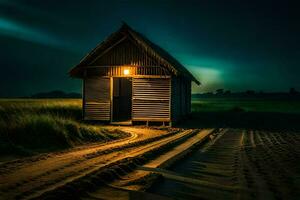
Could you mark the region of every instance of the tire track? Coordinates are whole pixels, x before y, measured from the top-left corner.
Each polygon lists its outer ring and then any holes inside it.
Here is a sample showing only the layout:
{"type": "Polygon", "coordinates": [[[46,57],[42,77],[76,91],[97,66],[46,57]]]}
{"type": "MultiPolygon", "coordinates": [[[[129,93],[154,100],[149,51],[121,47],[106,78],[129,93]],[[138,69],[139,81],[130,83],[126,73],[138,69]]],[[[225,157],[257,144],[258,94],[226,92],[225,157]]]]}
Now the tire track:
{"type": "Polygon", "coordinates": [[[114,146],[114,147],[102,152],[94,152],[91,154],[85,154],[82,158],[60,166],[59,168],[55,168],[52,170],[42,173],[37,176],[33,177],[29,180],[24,179],[18,182],[16,182],[8,187],[1,187],[6,194],[10,194],[19,199],[25,197],[34,193],[38,193],[42,191],[57,187],[57,185],[62,185],[73,180],[90,173],[96,169],[103,168],[108,165],[122,159],[133,156],[137,156],[147,150],[164,144],[187,135],[191,134],[192,130],[188,130],[184,131],[174,131],[164,135],[162,135],[144,140],[124,144],[123,146],[114,146]],[[19,191],[16,195],[15,191],[19,191]]]}
{"type": "Polygon", "coordinates": [[[30,159],[26,159],[14,162],[10,162],[2,166],[3,169],[8,166],[15,170],[6,171],[6,173],[1,173],[0,178],[0,197],[9,196],[8,194],[16,195],[16,191],[20,192],[29,191],[26,194],[36,190],[37,189],[45,188],[56,183],[56,181],[60,182],[70,178],[73,176],[84,173],[88,170],[91,170],[99,164],[105,164],[106,159],[99,160],[99,157],[103,156],[110,155],[109,159],[114,159],[120,155],[119,151],[123,150],[123,153],[126,153],[126,149],[130,149],[176,135],[180,131],[176,129],[166,134],[142,135],[133,132],[132,136],[129,138],[115,142],[111,142],[107,144],[103,144],[90,147],[90,146],[65,153],[60,153],[53,155],[41,160],[36,158],[30,159]],[[44,162],[47,163],[49,159],[49,166],[43,165],[39,166],[40,162],[44,162]],[[18,176],[15,174],[21,174],[22,176],[18,176]],[[14,166],[15,162],[17,166],[14,166]],[[23,162],[24,166],[21,166],[23,162]],[[43,167],[48,167],[49,169],[45,168],[43,167]]]}
{"type": "Polygon", "coordinates": [[[155,193],[172,197],[179,199],[222,199],[226,198],[231,199],[298,199],[300,196],[299,192],[300,190],[299,186],[300,168],[298,161],[298,153],[300,148],[299,135],[297,133],[254,130],[249,130],[229,129],[224,135],[209,148],[204,151],[199,150],[193,155],[185,161],[169,169],[178,175],[196,178],[202,181],[206,181],[210,184],[198,186],[185,183],[184,184],[172,182],[171,180],[164,180],[163,184],[158,183],[149,190],[155,193]],[[224,185],[224,189],[220,188],[211,188],[207,185],[214,185],[212,184],[224,185]]]}
{"type": "MultiPolygon", "coordinates": [[[[135,164],[142,164],[147,160],[158,154],[179,144],[198,133],[200,131],[197,129],[194,130],[189,130],[183,131],[173,137],[167,138],[164,140],[160,140],[154,143],[150,143],[148,146],[144,146],[138,149],[134,152],[130,152],[130,156],[127,156],[119,158],[115,161],[110,161],[110,163],[106,163],[104,167],[98,167],[92,171],[87,172],[84,176],[81,176],[65,183],[57,185],[51,188],[47,188],[47,190],[41,191],[35,194],[25,194],[31,196],[25,196],[26,200],[28,198],[41,199],[50,197],[53,195],[57,196],[57,194],[62,198],[74,198],[90,189],[86,187],[94,187],[93,182],[98,182],[97,188],[101,184],[105,183],[106,181],[110,181],[116,178],[118,178],[132,170],[131,167],[135,168],[135,164]],[[78,187],[80,187],[80,191],[76,191],[78,187]],[[70,192],[69,189],[74,190],[74,192],[70,192]]],[[[23,192],[23,196],[25,195],[23,192]]]]}

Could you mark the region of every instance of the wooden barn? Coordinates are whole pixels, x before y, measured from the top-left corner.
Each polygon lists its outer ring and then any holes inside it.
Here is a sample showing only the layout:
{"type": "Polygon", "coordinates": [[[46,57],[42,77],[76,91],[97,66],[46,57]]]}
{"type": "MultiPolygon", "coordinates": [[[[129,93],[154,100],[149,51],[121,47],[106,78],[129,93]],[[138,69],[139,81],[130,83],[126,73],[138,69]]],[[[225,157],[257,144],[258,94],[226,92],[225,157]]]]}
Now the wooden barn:
{"type": "Polygon", "coordinates": [[[169,125],[180,120],[190,113],[191,107],[191,83],[193,80],[196,84],[200,84],[198,80],[181,64],[174,58],[164,50],[150,41],[143,35],[137,32],[124,23],[118,31],[112,34],[81,60],[82,61],[69,72],[71,77],[79,78],[83,80],[83,118],[86,120],[97,120],[106,121],[111,123],[118,122],[126,122],[130,123],[143,122],[147,123],[152,122],[161,122],[169,125]]]}

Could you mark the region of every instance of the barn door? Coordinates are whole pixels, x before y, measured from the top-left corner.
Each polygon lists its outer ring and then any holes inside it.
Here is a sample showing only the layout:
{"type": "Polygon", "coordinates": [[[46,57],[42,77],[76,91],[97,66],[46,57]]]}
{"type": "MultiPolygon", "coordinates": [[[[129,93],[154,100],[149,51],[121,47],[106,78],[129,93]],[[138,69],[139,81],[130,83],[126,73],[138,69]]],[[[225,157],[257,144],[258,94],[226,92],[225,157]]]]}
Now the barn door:
{"type": "Polygon", "coordinates": [[[84,119],[87,120],[110,120],[110,88],[110,79],[108,78],[89,78],[84,80],[84,119]]]}
{"type": "Polygon", "coordinates": [[[131,116],[132,96],[132,83],[131,79],[127,78],[123,78],[115,77],[113,79],[113,108],[112,106],[113,112],[113,121],[126,121],[131,120],[131,116]]]}
{"type": "Polygon", "coordinates": [[[132,114],[132,121],[169,121],[170,119],[170,79],[162,78],[154,78],[150,79],[144,78],[133,78],[133,89],[132,93],[133,97],[132,114]]]}

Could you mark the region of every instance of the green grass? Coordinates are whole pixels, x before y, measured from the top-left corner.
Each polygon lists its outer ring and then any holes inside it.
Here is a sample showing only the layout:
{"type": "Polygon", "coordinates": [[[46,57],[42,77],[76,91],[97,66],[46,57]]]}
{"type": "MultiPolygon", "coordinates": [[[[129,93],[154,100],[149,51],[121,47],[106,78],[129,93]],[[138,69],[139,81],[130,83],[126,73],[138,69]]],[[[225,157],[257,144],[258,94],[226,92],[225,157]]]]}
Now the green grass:
{"type": "Polygon", "coordinates": [[[29,155],[37,153],[57,150],[69,148],[82,144],[93,142],[102,142],[124,137],[128,135],[127,134],[118,130],[109,130],[96,125],[85,124],[81,120],[81,100],[73,99],[56,99],[44,100],[22,99],[2,99],[0,102],[0,155],[14,154],[29,155]]]}
{"type": "MultiPolygon", "coordinates": [[[[0,99],[0,155],[6,155],[10,153],[29,155],[36,153],[51,151],[69,148],[79,145],[92,142],[103,142],[127,136],[126,134],[118,130],[109,130],[104,128],[99,125],[92,125],[84,123],[82,120],[81,99],[0,99]]],[[[212,112],[217,113],[231,111],[241,111],[267,113],[300,113],[300,101],[252,99],[222,98],[202,98],[200,99],[193,99],[192,104],[192,112],[197,113],[212,112]]],[[[210,117],[204,117],[205,120],[209,120],[210,117]]]]}
{"type": "Polygon", "coordinates": [[[260,99],[256,99],[244,98],[240,99],[236,98],[201,98],[197,99],[192,99],[192,112],[209,112],[232,111],[237,111],[258,112],[262,112],[291,113],[300,113],[300,101],[290,100],[282,100],[260,99]]]}
{"type": "Polygon", "coordinates": [[[52,116],[59,116],[78,120],[81,119],[81,99],[0,99],[0,116],[3,118],[8,117],[15,114],[22,114],[26,113],[37,114],[48,114],[52,116]]]}

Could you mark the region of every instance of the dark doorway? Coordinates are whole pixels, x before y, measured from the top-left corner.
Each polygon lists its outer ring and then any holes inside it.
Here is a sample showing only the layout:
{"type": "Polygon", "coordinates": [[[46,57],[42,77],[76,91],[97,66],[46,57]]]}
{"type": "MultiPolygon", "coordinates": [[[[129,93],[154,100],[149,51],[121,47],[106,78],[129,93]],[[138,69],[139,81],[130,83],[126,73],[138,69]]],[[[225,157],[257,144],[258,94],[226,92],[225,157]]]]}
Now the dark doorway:
{"type": "Polygon", "coordinates": [[[131,120],[131,116],[132,96],[132,80],[129,78],[113,78],[113,121],[127,121],[131,120]]]}

